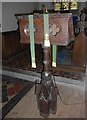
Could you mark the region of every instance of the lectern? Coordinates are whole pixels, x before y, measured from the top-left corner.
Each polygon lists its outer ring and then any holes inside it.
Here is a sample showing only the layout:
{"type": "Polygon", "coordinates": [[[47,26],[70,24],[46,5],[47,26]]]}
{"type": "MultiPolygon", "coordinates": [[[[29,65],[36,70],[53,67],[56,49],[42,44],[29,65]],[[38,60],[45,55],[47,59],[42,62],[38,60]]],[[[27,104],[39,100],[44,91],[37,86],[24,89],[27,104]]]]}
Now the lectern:
{"type": "Polygon", "coordinates": [[[48,118],[50,113],[55,114],[57,109],[57,95],[58,93],[56,84],[53,76],[51,70],[52,70],[51,63],[51,51],[50,47],[52,44],[52,66],[55,67],[56,67],[56,45],[67,46],[73,39],[74,41],[73,25],[72,18],[72,14],[70,13],[61,14],[59,13],[42,14],[36,13],[37,14],[29,15],[17,15],[19,27],[20,33],[20,42],[23,43],[30,43],[32,67],[35,68],[37,67],[35,61],[35,50],[34,45],[37,44],[42,44],[44,56],[43,59],[43,70],[41,76],[41,80],[40,85],[37,86],[38,92],[36,92],[37,99],[37,103],[40,114],[41,115],[48,118]]]}
{"type": "MultiPolygon", "coordinates": [[[[73,40],[74,40],[73,25],[72,17],[72,13],[50,13],[49,16],[49,39],[52,45],[53,44],[59,45],[66,46],[73,40]]],[[[34,40],[36,41],[33,41],[37,44],[43,44],[44,38],[44,25],[43,14],[42,14],[37,13],[33,15],[34,25],[34,40]]],[[[17,16],[19,23],[20,35],[21,39],[20,42],[23,43],[29,43],[30,41],[29,37],[30,37],[28,33],[29,33],[30,29],[29,26],[28,15],[19,15],[21,16],[17,16]]]]}

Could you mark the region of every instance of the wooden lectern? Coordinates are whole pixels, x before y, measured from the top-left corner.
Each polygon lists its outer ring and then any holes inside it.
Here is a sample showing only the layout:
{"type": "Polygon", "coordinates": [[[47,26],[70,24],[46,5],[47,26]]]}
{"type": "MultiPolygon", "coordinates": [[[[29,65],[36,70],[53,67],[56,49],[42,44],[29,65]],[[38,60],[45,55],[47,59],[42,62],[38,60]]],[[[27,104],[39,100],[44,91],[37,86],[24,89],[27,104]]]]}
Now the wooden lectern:
{"type": "Polygon", "coordinates": [[[50,68],[51,68],[50,49],[51,44],[53,47],[53,51],[52,55],[53,59],[53,67],[56,67],[56,45],[65,46],[67,46],[70,42],[74,40],[73,23],[72,18],[72,14],[70,13],[59,13],[41,14],[37,13],[33,15],[19,15],[17,16],[18,20],[19,27],[20,33],[20,42],[23,43],[30,43],[31,47],[31,53],[32,63],[32,67],[36,68],[35,60],[34,45],[35,44],[42,44],[43,48],[44,58],[43,64],[44,64],[42,75],[42,80],[40,89],[38,93],[37,94],[37,101],[39,110],[41,115],[48,118],[50,113],[55,114],[56,112],[57,94],[57,90],[56,85],[54,82],[50,68]],[[49,18],[48,16],[49,14],[49,18]]]}
{"type": "MultiPolygon", "coordinates": [[[[72,15],[71,13],[63,13],[65,14],[61,13],[63,14],[59,13],[50,13],[49,16],[49,35],[50,35],[49,39],[52,45],[53,44],[59,45],[66,46],[73,40],[74,40],[73,26],[72,15]]],[[[34,13],[34,31],[35,43],[38,44],[43,44],[44,36],[44,29],[43,14],[36,13],[35,15],[34,13]]],[[[28,25],[29,27],[28,16],[26,15],[22,15],[18,16],[19,25],[20,33],[21,40],[19,41],[22,43],[29,43],[29,36],[28,31],[29,33],[29,29],[28,25]]]]}
{"type": "MultiPolygon", "coordinates": [[[[72,13],[49,13],[49,38],[51,45],[66,46],[73,40],[75,41],[74,49],[72,55],[72,63],[74,64],[68,65],[59,65],[55,68],[53,68],[54,73],[56,73],[56,71],[64,71],[75,72],[75,73],[82,72],[80,73],[84,72],[85,68],[84,65],[85,47],[84,49],[85,44],[82,39],[85,39],[83,34],[85,33],[82,33],[78,36],[75,38],[74,37],[73,23],[72,18],[72,13]],[[80,47],[82,49],[81,54],[82,52],[82,59],[80,56],[79,51],[80,47]],[[79,39],[81,35],[81,40],[76,40],[79,39]],[[79,63],[80,58],[81,60],[79,63]],[[82,48],[83,46],[84,50],[82,48]],[[78,41],[83,41],[81,42],[78,41]],[[79,50],[78,48],[79,45],[79,50]]],[[[15,14],[16,17],[18,21],[18,23],[20,34],[20,41],[21,43],[25,43],[29,44],[30,42],[30,34],[29,36],[30,32],[29,23],[28,17],[29,13],[27,14],[15,14]]],[[[34,43],[37,44],[43,44],[44,38],[44,27],[43,14],[38,13],[34,13],[33,15],[34,25],[34,43]]]]}

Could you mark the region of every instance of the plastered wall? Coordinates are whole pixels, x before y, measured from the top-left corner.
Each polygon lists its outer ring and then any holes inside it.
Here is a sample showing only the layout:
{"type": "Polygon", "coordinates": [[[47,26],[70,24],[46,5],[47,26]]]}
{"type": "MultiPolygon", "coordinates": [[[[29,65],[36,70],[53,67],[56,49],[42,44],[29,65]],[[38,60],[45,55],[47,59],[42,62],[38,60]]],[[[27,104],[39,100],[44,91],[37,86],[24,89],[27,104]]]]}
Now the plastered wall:
{"type": "Polygon", "coordinates": [[[8,31],[12,31],[17,29],[18,25],[17,27],[17,21],[14,15],[18,13],[29,13],[33,11],[35,9],[37,9],[38,5],[37,3],[31,2],[3,2],[2,5],[2,32],[8,31]]]}
{"type": "MultiPolygon", "coordinates": [[[[0,5],[0,21],[2,28],[2,30],[0,26],[0,31],[4,32],[7,31],[11,31],[16,30],[18,26],[17,27],[17,22],[15,17],[14,14],[19,13],[27,13],[31,12],[36,9],[38,10],[39,9],[40,10],[41,9],[41,5],[44,4],[46,5],[48,9],[53,9],[53,3],[51,2],[2,2],[2,8],[1,6],[1,2],[0,5]]],[[[79,2],[79,7],[78,11],[79,13],[81,9],[86,6],[87,3],[83,2],[79,2]]]]}

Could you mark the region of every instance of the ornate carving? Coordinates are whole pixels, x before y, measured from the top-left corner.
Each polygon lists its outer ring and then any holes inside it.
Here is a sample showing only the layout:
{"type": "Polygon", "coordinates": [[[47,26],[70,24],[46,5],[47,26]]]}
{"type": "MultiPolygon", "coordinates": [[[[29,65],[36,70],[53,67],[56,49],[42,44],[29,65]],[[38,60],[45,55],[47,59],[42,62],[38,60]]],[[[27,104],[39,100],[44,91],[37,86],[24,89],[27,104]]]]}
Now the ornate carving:
{"type": "MultiPolygon", "coordinates": [[[[30,32],[29,24],[25,25],[24,30],[24,32],[28,37],[30,32]]],[[[34,26],[34,31],[35,33],[36,29],[34,26]]]]}
{"type": "Polygon", "coordinates": [[[50,28],[49,29],[50,35],[54,36],[58,36],[59,35],[61,30],[61,26],[58,24],[50,24],[50,28]]]}

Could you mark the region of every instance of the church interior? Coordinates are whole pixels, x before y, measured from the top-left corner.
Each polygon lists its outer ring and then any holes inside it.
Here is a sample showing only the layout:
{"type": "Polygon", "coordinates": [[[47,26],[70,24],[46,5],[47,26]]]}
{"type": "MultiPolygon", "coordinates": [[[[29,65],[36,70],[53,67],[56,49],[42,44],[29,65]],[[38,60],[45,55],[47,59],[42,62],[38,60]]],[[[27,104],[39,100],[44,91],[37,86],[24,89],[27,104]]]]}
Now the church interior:
{"type": "Polygon", "coordinates": [[[86,95],[87,91],[86,85],[87,81],[87,69],[86,71],[87,63],[87,1],[83,2],[78,2],[75,0],[70,1],[66,0],[52,0],[52,2],[8,2],[0,2],[0,53],[1,51],[0,60],[0,77],[1,75],[0,83],[0,87],[1,91],[0,96],[0,108],[2,119],[7,118],[35,118],[39,119],[47,118],[51,118],[54,120],[57,118],[80,118],[85,120],[87,116],[86,106],[87,104],[87,99],[86,95]]]}

